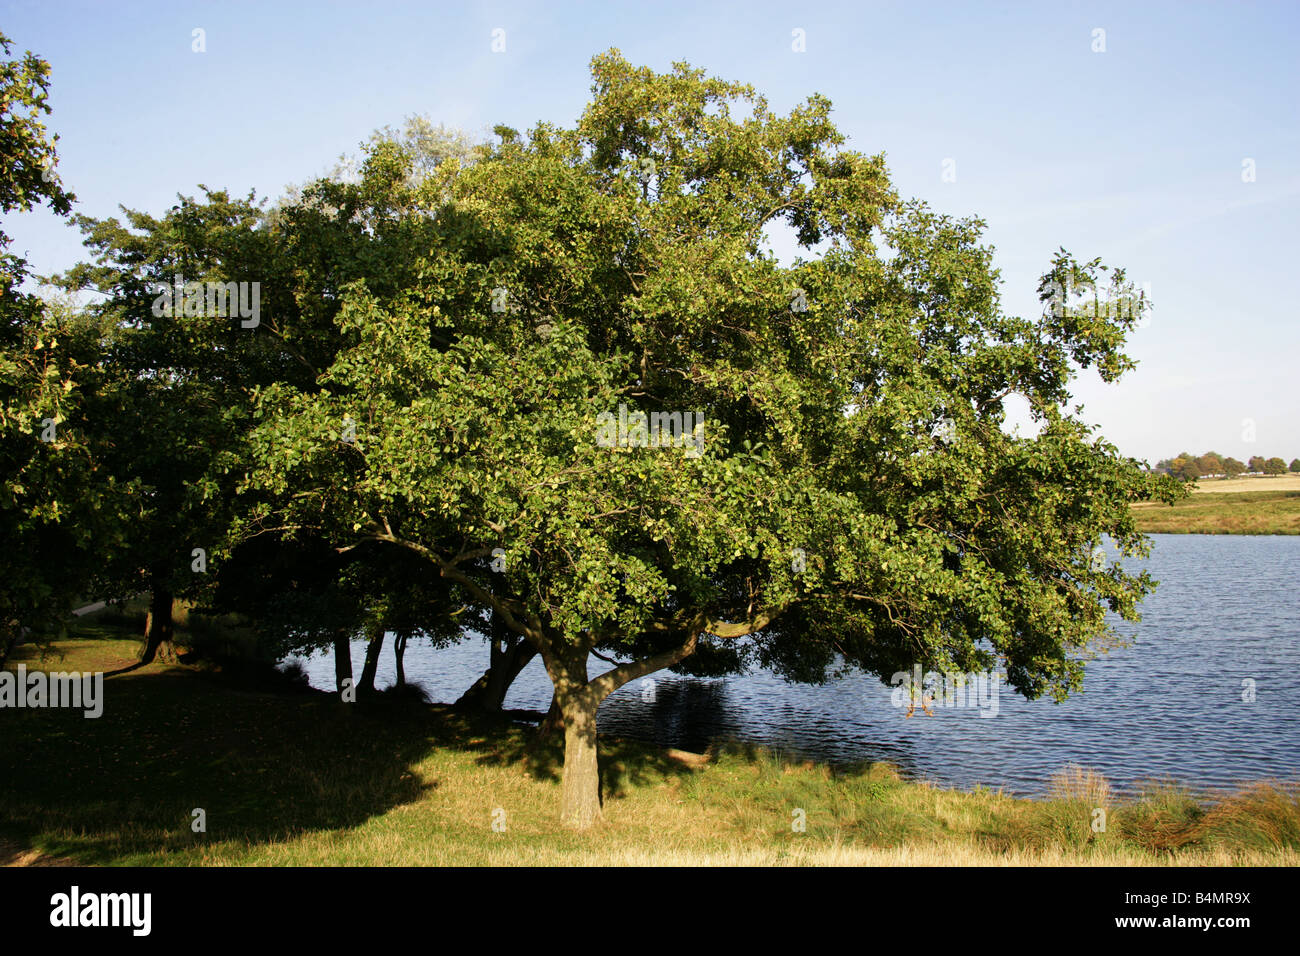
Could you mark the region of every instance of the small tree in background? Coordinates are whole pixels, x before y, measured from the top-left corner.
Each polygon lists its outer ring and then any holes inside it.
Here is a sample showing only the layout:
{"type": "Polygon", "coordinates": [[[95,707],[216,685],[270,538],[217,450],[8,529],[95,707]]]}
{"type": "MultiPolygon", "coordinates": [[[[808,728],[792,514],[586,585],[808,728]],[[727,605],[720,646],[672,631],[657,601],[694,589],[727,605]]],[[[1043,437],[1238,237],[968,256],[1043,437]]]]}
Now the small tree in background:
{"type": "Polygon", "coordinates": [[[1169,473],[1174,477],[1184,481],[1192,481],[1200,477],[1204,473],[1198,459],[1185,452],[1177,456],[1170,464],[1169,473]]]}
{"type": "Polygon", "coordinates": [[[1200,456],[1196,461],[1202,475],[1217,475],[1224,474],[1224,463],[1221,457],[1212,451],[1210,451],[1200,456]]]}

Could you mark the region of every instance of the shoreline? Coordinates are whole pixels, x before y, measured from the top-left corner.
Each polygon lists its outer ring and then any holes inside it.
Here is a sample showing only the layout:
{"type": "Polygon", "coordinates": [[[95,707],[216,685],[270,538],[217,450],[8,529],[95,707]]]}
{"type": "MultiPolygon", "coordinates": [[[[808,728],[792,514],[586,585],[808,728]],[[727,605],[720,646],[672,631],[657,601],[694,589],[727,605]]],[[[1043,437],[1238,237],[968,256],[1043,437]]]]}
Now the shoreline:
{"type": "MultiPolygon", "coordinates": [[[[344,705],[329,694],[255,690],[187,665],[155,663],[112,678],[114,704],[95,722],[69,711],[27,710],[2,713],[12,731],[0,737],[0,771],[11,780],[0,824],[0,862],[93,865],[472,865],[874,865],[1300,865],[1300,781],[1257,780],[1214,793],[1157,780],[1136,795],[1118,794],[1103,775],[1076,765],[1053,775],[1047,796],[1022,798],[988,786],[965,790],[907,778],[886,761],[839,768],[753,746],[720,745],[701,755],[602,734],[600,740],[605,822],[588,835],[558,825],[558,751],[506,716],[493,720],[396,697],[344,705]],[[189,825],[195,805],[220,824],[199,835],[189,825]],[[95,778],[94,801],[69,781],[95,778]]],[[[139,639],[125,636],[59,642],[62,658],[24,664],[74,670],[130,655],[139,639]]]]}

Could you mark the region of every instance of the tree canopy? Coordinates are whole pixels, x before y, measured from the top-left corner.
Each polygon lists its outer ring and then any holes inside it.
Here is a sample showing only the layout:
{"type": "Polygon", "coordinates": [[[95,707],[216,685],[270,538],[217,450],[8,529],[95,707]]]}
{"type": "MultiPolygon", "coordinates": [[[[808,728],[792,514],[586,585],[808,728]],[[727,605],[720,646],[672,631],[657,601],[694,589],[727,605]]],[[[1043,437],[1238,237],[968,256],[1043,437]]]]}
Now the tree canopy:
{"type": "Polygon", "coordinates": [[[594,99],[571,130],[540,122],[525,136],[504,128],[473,165],[445,162],[413,186],[414,211],[399,218],[416,263],[402,283],[347,282],[335,320],[343,345],[311,388],[280,381],[258,389],[246,489],[259,497],[257,520],[319,536],[337,549],[381,545],[408,551],[538,651],[554,686],[566,733],[562,819],[582,828],[600,817],[595,718],[600,701],[624,683],[691,657],[733,648],[802,681],[854,666],[883,677],[916,664],[966,671],[1005,666],[1008,682],[1029,697],[1078,688],[1086,655],[1116,638],[1106,611],[1131,620],[1153,581],[1092,557],[1105,538],[1124,556],[1146,553],[1127,506],[1135,499],[1178,496],[1176,484],[1118,453],[1068,406],[1072,376],[1090,366],[1111,382],[1133,366],[1122,345],[1148,305],[1121,270],[1056,252],[1040,283],[1041,315],[1012,317],[1000,307],[999,277],[979,219],[954,219],[894,194],[883,157],[847,150],[820,95],[781,117],[753,89],[678,63],[665,75],[631,65],[614,50],[593,59],[594,99]],[[1006,433],[1004,401],[1014,393],[1027,400],[1039,430],[1030,438],[1006,433]],[[788,226],[808,256],[785,266],[764,246],[767,229],[788,226]],[[607,672],[587,673],[592,651],[615,660],[607,672]],[[1062,300],[1060,288],[1089,289],[1084,302],[1062,300]]]}

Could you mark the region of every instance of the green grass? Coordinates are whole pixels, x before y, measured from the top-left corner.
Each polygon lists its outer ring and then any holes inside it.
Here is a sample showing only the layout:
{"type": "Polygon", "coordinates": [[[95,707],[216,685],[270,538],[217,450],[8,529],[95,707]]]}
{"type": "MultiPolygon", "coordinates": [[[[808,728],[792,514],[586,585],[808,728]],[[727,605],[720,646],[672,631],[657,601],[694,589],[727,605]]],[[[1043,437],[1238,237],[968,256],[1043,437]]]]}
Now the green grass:
{"type": "MultiPolygon", "coordinates": [[[[442,707],[393,698],[349,705],[316,691],[266,693],[179,665],[152,665],[107,678],[105,714],[97,721],[59,710],[0,710],[0,859],[118,865],[859,864],[1295,864],[1300,861],[1300,787],[1264,783],[1212,801],[1166,785],[1129,802],[1115,800],[1102,777],[1074,768],[1057,779],[1050,799],[1027,800],[984,789],[969,793],[904,781],[884,763],[842,771],[739,745],[723,748],[695,770],[654,746],[601,738],[606,821],[592,832],[576,834],[558,825],[560,753],[534,743],[530,728],[466,718],[442,707]],[[207,810],[207,833],[191,832],[191,810],[207,810]],[[1106,832],[1094,833],[1090,824],[1098,806],[1107,811],[1106,832]],[[504,810],[505,831],[493,832],[494,811],[504,810]],[[806,821],[806,832],[793,831],[798,810],[806,821]]],[[[64,659],[46,662],[51,669],[109,669],[132,660],[136,644],[104,628],[56,646],[64,659]]]]}
{"type": "Polygon", "coordinates": [[[1173,505],[1149,502],[1131,505],[1140,532],[1147,533],[1246,534],[1257,535],[1300,534],[1300,490],[1266,490],[1234,492],[1199,492],[1173,505]]]}

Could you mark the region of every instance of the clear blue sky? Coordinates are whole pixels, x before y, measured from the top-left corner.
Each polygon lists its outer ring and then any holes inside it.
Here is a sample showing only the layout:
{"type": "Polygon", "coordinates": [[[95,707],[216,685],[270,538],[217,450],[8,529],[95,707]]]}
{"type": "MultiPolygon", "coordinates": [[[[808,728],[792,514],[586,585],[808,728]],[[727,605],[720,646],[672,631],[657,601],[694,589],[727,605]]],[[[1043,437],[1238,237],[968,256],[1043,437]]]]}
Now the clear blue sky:
{"type": "MultiPolygon", "coordinates": [[[[1128,268],[1131,278],[1148,284],[1157,308],[1130,344],[1140,368],[1113,387],[1087,375],[1075,390],[1086,416],[1126,453],[1153,461],[1180,451],[1300,457],[1300,325],[1289,285],[1296,275],[1300,196],[1300,5],[1293,3],[846,4],[549,2],[545,3],[67,2],[4,2],[0,30],[53,65],[50,127],[60,135],[60,173],[86,215],[115,215],[118,204],[157,213],[200,184],[273,197],[325,170],[377,128],[418,112],[478,134],[501,122],[524,130],[540,119],[571,125],[590,95],[589,59],[613,45],[632,61],[662,70],[681,58],[716,75],[752,83],[782,112],[816,91],[829,97],[851,148],[886,153],[898,189],[953,214],[983,216],[1004,277],[1004,306],[1019,315],[1035,312],[1035,281],[1058,246],[1128,268]],[[193,29],[205,30],[206,53],[192,52],[193,29]],[[806,31],[806,53],[792,51],[794,29],[806,31]],[[492,52],[493,29],[505,30],[505,52],[492,52]],[[955,161],[956,182],[942,181],[944,159],[955,161]],[[1245,159],[1255,163],[1255,182],[1242,182],[1245,159]],[[1243,419],[1254,421],[1255,442],[1243,440],[1243,419]],[[1105,52],[1093,52],[1097,28],[1105,30],[1105,52]]],[[[10,217],[5,226],[39,273],[59,271],[83,256],[78,232],[43,213],[10,217]]]]}

